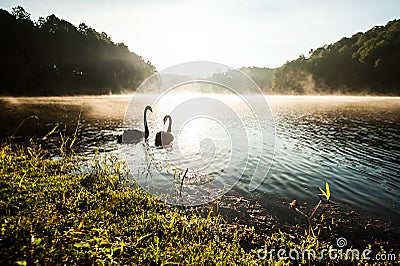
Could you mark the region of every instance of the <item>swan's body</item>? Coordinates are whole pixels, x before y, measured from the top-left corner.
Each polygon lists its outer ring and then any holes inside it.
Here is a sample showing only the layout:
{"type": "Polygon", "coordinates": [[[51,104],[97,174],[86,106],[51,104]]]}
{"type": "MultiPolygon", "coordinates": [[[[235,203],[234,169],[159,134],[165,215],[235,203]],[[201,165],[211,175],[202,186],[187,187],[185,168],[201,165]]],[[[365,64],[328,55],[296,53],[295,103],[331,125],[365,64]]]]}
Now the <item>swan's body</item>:
{"type": "Polygon", "coordinates": [[[145,130],[144,132],[136,129],[129,129],[124,131],[122,135],[122,136],[119,137],[118,142],[125,143],[136,143],[140,142],[143,138],[147,140],[149,135],[149,131],[147,123],[147,112],[148,110],[152,112],[152,108],[150,106],[146,106],[145,110],[144,111],[144,126],[145,130]]]}
{"type": "Polygon", "coordinates": [[[171,116],[168,115],[164,117],[164,125],[166,122],[168,118],[169,122],[169,123],[167,131],[161,131],[156,134],[155,142],[155,146],[165,146],[170,144],[174,139],[174,137],[171,132],[172,123],[172,119],[171,116]]]}

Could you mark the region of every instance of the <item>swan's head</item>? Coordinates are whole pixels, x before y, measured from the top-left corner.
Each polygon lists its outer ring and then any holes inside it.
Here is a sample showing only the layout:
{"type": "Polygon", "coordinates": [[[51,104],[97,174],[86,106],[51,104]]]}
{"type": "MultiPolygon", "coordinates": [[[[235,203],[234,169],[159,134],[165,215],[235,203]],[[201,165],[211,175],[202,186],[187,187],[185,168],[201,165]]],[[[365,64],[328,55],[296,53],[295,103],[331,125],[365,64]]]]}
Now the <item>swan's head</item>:
{"type": "Polygon", "coordinates": [[[153,112],[151,106],[150,107],[149,105],[145,107],[145,112],[148,110],[152,112],[153,112]]]}
{"type": "Polygon", "coordinates": [[[170,117],[171,116],[167,115],[166,116],[165,115],[163,119],[164,125],[167,121],[169,117],[170,119],[170,117]]]}

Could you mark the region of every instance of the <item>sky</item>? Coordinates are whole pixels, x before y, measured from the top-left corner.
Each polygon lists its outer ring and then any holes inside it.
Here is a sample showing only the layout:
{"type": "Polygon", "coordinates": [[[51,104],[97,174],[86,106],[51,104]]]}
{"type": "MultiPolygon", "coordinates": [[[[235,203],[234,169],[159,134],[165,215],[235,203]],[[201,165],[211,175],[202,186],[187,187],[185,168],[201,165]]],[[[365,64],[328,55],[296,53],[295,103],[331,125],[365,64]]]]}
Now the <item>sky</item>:
{"type": "Polygon", "coordinates": [[[138,0],[134,1],[120,0],[111,1],[99,0],[80,1],[76,0],[63,1],[57,0],[1,0],[0,7],[11,12],[11,8],[19,5],[32,14],[33,20],[53,14],[77,26],[84,23],[99,32],[106,32],[114,42],[123,42],[134,52],[151,62],[159,71],[174,65],[192,61],[212,61],[237,68],[245,66],[270,67],[275,68],[302,55],[308,56],[310,50],[338,41],[343,37],[349,37],[358,32],[364,32],[376,25],[385,25],[388,21],[400,18],[400,0],[382,0],[378,1],[362,0],[313,1],[309,0],[296,1],[292,0],[205,0],[201,1],[187,0],[138,0]]]}

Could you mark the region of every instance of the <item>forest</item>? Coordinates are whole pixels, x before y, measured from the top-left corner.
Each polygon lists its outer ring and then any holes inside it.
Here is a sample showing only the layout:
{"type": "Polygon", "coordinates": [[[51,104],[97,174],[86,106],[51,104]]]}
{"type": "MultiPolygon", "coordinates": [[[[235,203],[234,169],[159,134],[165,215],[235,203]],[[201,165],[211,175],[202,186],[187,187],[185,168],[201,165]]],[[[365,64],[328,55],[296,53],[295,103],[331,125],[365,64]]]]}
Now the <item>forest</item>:
{"type": "Polygon", "coordinates": [[[114,43],[106,33],[97,31],[82,23],[77,27],[68,22],[53,15],[33,21],[30,14],[19,6],[12,9],[11,15],[7,10],[0,9],[0,33],[3,37],[0,43],[0,54],[2,63],[0,67],[0,95],[64,95],[87,94],[100,94],[119,93],[137,88],[146,78],[155,72],[155,67],[138,55],[129,51],[128,47],[122,43],[114,43]]]}
{"type": "Polygon", "coordinates": [[[394,20],[389,22],[384,26],[376,26],[364,33],[359,32],[349,38],[345,37],[335,43],[311,50],[308,59],[303,55],[296,59],[286,63],[274,72],[272,83],[272,92],[278,94],[330,94],[334,93],[357,94],[392,95],[400,95],[400,20],[394,20]]]}
{"type": "MultiPolygon", "coordinates": [[[[36,21],[32,20],[30,14],[19,6],[12,9],[11,13],[0,8],[0,33],[3,37],[0,47],[2,62],[0,66],[0,95],[65,95],[88,94],[115,94],[133,91],[148,77],[157,71],[155,67],[140,56],[130,51],[124,43],[114,43],[104,31],[100,33],[82,22],[78,27],[52,14],[46,18],[41,17],[36,21]]],[[[364,33],[360,32],[350,37],[345,37],[337,42],[310,51],[308,57],[302,55],[276,69],[255,67],[244,67],[239,69],[253,79],[264,93],[273,94],[353,94],[400,95],[400,20],[393,20],[382,26],[376,26],[364,33]]],[[[212,79],[219,79],[217,74],[212,79]]]]}
{"type": "Polygon", "coordinates": [[[272,81],[273,75],[275,70],[271,68],[267,68],[263,67],[263,68],[252,66],[254,67],[244,67],[240,68],[240,71],[244,73],[250,77],[258,86],[261,90],[262,92],[267,93],[271,93],[272,87],[272,81]]]}

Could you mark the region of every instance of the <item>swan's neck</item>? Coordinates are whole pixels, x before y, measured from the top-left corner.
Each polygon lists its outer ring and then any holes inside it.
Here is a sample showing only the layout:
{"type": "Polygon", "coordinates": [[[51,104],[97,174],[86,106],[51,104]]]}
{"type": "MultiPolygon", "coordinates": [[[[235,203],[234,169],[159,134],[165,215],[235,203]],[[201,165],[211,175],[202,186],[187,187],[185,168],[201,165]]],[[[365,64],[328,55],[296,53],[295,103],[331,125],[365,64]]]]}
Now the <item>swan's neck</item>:
{"type": "Polygon", "coordinates": [[[145,132],[144,136],[146,140],[147,139],[149,135],[149,131],[147,123],[147,108],[144,112],[144,124],[145,132]]]}
{"type": "Polygon", "coordinates": [[[168,117],[169,123],[168,127],[167,132],[171,132],[172,123],[172,119],[169,115],[168,117]]]}

